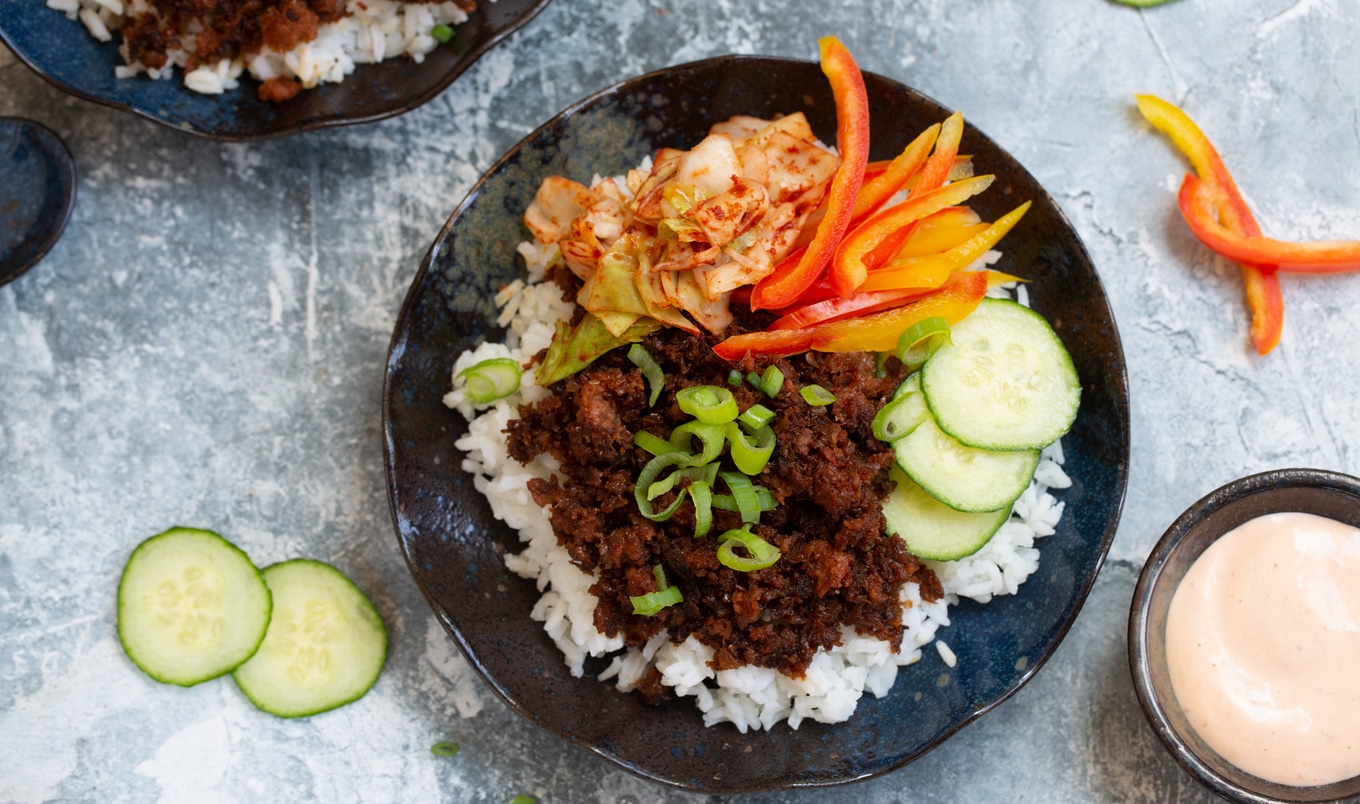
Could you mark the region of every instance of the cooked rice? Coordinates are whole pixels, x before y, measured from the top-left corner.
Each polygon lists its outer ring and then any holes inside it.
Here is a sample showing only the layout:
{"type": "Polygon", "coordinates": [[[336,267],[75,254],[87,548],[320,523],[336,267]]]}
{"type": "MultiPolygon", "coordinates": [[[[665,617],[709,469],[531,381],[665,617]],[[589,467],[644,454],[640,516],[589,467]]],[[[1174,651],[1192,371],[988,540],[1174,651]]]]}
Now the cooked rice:
{"type": "MultiPolygon", "coordinates": [[[[267,50],[199,67],[182,75],[185,87],[202,94],[219,94],[238,87],[241,74],[246,73],[261,81],[289,75],[309,89],[324,83],[339,83],[359,65],[407,55],[419,63],[440,44],[430,34],[436,24],[455,25],[466,21],[468,15],[452,2],[422,4],[382,0],[349,0],[346,6],[349,15],[335,22],[321,25],[315,40],[302,43],[286,54],[267,50]]],[[[99,41],[110,41],[125,17],[154,11],[150,0],[109,0],[46,0],[47,6],[83,23],[91,35],[99,41]]],[[[169,52],[170,63],[156,70],[135,61],[114,67],[117,78],[128,78],[143,74],[155,79],[169,79],[177,66],[183,70],[193,49],[193,34],[184,37],[184,47],[169,52]]],[[[124,44],[119,50],[126,63],[129,54],[124,44]]]]}
{"type": "MultiPolygon", "coordinates": [[[[573,676],[583,676],[586,657],[613,657],[599,679],[613,681],[619,691],[629,692],[653,665],[677,696],[694,698],[707,726],[728,721],[743,733],[750,729],[768,729],[784,719],[795,730],[804,719],[833,724],[850,718],[865,691],[882,698],[893,685],[899,668],[922,660],[922,648],[934,641],[939,628],[949,626],[949,607],[965,597],[984,604],[997,596],[1013,594],[1038,567],[1037,539],[1053,533],[1064,507],[1048,490],[1069,487],[1060,441],[1044,450],[1033,483],[1014,505],[1011,518],[982,550],[958,562],[927,562],[939,577],[946,595],[934,603],[922,601],[916,583],[905,584],[901,593],[904,633],[900,650],[894,654],[889,643],[843,628],[841,644],[818,654],[800,680],[754,665],[716,672],[708,665],[714,651],[691,637],[675,645],[663,631],[641,649],[625,648],[621,637],[606,637],[593,627],[595,599],[589,590],[594,578],[576,567],[558,544],[546,511],[535,503],[526,486],[531,478],[547,478],[558,468],[554,459],[544,453],[526,467],[509,457],[503,431],[523,403],[533,403],[548,394],[534,382],[533,368],[525,371],[518,393],[485,405],[473,406],[460,387],[447,394],[443,401],[469,419],[469,432],[454,444],[466,454],[462,467],[473,475],[476,488],[487,497],[494,515],[519,532],[526,549],[504,556],[508,569],[537,583],[541,596],[531,613],[561,651],[573,676]]],[[[570,318],[575,304],[562,300],[560,287],[540,280],[557,247],[526,243],[518,249],[530,268],[528,283],[511,284],[497,297],[508,333],[504,344],[485,343],[457,357],[452,374],[491,357],[511,357],[522,364],[551,342],[556,320],[570,318]]],[[[957,658],[946,644],[935,643],[942,663],[953,668],[957,658]]],[[[994,251],[978,262],[990,264],[1000,256],[994,251]]]]}

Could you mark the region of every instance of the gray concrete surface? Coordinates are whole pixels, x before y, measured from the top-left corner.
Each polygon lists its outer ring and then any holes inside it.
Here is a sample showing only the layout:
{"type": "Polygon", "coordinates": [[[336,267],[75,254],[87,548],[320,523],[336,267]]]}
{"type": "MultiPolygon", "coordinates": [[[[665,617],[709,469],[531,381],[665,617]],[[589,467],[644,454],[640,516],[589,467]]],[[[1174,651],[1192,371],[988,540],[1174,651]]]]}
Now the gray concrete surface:
{"type": "Polygon", "coordinates": [[[429,242],[480,173],[505,149],[565,105],[611,82],[659,67],[728,52],[814,57],[817,36],[837,33],[863,64],[954,106],[1020,159],[1053,193],[1086,240],[1112,299],[1129,362],[1134,441],[1125,515],[1107,565],[1072,633],[1031,685],[934,752],[901,771],[853,787],[749,796],[759,802],[1200,802],[1211,798],[1163,752],[1137,710],[1124,649],[1127,609],[1138,569],[1157,538],[1184,507],[1227,480],[1265,468],[1308,466],[1360,473],[1360,277],[1285,277],[1286,325],[1281,348],[1263,360],[1250,351],[1238,271],[1198,246],[1174,212],[1174,189],[1186,165],[1135,113],[1131,95],[1147,90],[1183,103],[1219,146],[1268,234],[1288,239],[1360,237],[1360,11],[1354,0],[1181,0],[1142,12],[1103,0],[886,0],[874,4],[801,0],[559,0],[428,106],[392,121],[247,145],[207,142],[59,94],[0,48],[0,114],[32,116],[64,135],[80,165],[79,203],[64,238],[38,268],[0,290],[0,802],[505,801],[522,792],[550,802],[694,802],[703,798],[644,783],[534,729],[484,689],[435,622],[406,571],[390,524],[381,462],[380,387],[387,343],[400,302],[429,242]],[[113,596],[122,564],[137,541],[174,523],[216,528],[264,563],[304,555],[336,563],[371,593],[392,631],[392,652],[384,677],[364,700],[321,717],[287,722],[259,714],[227,681],[182,690],[152,683],[125,660],[114,634],[113,596]],[[442,739],[461,744],[457,757],[432,757],[428,746],[442,739]]]}

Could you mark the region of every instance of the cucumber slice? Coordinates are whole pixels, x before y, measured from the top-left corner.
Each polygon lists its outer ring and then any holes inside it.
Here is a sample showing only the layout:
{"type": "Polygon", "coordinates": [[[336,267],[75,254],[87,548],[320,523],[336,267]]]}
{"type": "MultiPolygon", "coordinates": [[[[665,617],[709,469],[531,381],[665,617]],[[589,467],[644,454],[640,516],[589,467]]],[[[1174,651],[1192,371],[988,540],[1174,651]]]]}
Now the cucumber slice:
{"type": "Polygon", "coordinates": [[[970,513],[958,511],[940,502],[907,477],[896,465],[890,468],[890,478],[898,484],[882,506],[888,531],[904,539],[908,553],[924,559],[945,561],[961,559],[976,552],[986,544],[1009,517],[1010,509],[979,513],[970,513]]]}
{"type": "Polygon", "coordinates": [[[1038,450],[1014,451],[994,451],[965,446],[939,429],[934,420],[927,416],[910,434],[893,443],[897,464],[908,476],[932,496],[956,510],[968,512],[987,512],[1010,507],[1028,486],[1037,467],[1040,454],[1038,450]]]}
{"type": "Polygon", "coordinates": [[[941,347],[922,368],[922,386],[928,405],[940,428],[965,445],[993,450],[1037,450],[1055,441],[1068,430],[1076,417],[1080,396],[1080,383],[1069,354],[1053,330],[1040,314],[1009,300],[985,299],[974,312],[952,328],[952,342],[941,347]]]}
{"type": "Polygon", "coordinates": [[[264,641],[254,656],[235,670],[232,676],[244,694],[261,710],[282,717],[299,717],[325,712],[360,698],[374,685],[385,660],[388,640],[384,623],[370,601],[345,575],[326,563],[298,558],[270,566],[262,572],[274,596],[274,610],[264,641]]]}
{"type": "Polygon", "coordinates": [[[132,662],[155,680],[188,687],[227,674],[251,657],[263,641],[271,614],[271,594],[260,571],[241,550],[214,532],[185,528],[173,528],[143,541],[133,552],[123,570],[118,590],[117,627],[120,642],[132,662]]]}

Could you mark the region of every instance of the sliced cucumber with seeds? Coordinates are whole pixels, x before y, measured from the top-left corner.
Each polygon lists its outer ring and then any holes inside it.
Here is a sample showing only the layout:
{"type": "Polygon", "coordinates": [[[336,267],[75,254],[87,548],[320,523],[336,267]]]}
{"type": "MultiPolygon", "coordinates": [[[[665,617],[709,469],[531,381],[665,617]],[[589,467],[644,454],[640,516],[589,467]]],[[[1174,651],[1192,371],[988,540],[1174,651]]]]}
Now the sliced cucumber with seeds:
{"type": "Polygon", "coordinates": [[[994,451],[965,446],[942,431],[931,417],[927,416],[910,434],[893,443],[897,464],[908,476],[932,496],[954,509],[966,512],[989,512],[1009,508],[1028,486],[1037,467],[1040,454],[1038,450],[1012,451],[994,451]]]}
{"type": "Polygon", "coordinates": [[[327,711],[361,698],[375,683],[386,658],[387,630],[370,600],[343,574],[328,564],[299,558],[268,567],[262,572],[274,597],[273,615],[263,643],[253,657],[234,671],[233,677],[244,694],[260,709],[281,717],[300,717],[327,711]]]}
{"type": "Polygon", "coordinates": [[[120,641],[129,658],[148,675],[161,682],[189,686],[224,675],[250,658],[262,643],[271,617],[271,594],[260,571],[241,550],[214,532],[185,528],[173,528],[143,541],[133,552],[124,569],[118,589],[117,629],[120,641]]]}
{"type": "Polygon", "coordinates": [[[933,354],[922,369],[922,389],[938,427],[965,445],[993,450],[1037,450],[1060,438],[1074,422],[1080,400],[1080,383],[1070,356],[1057,335],[1041,315],[1012,301],[986,298],[973,313],[953,327],[950,341],[933,354]]]}
{"type": "Polygon", "coordinates": [[[897,485],[882,507],[889,532],[905,540],[908,552],[920,558],[944,561],[958,560],[976,552],[984,546],[1008,519],[1011,511],[1007,508],[992,512],[972,513],[957,511],[934,498],[904,474],[898,466],[890,468],[890,477],[897,485]]]}

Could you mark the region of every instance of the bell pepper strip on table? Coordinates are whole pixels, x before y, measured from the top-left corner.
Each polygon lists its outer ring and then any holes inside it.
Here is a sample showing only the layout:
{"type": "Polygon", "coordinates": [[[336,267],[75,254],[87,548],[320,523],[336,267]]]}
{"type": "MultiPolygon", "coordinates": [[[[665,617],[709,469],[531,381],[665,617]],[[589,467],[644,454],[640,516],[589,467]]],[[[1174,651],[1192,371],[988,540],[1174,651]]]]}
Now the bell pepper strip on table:
{"type": "Polygon", "coordinates": [[[1263,236],[1247,237],[1234,232],[1215,217],[1219,211],[1218,196],[1211,185],[1192,175],[1186,175],[1178,195],[1179,208],[1194,234],[1210,249],[1237,262],[1277,265],[1280,271],[1300,273],[1336,273],[1360,270],[1360,241],[1317,241],[1297,242],[1281,241],[1263,236]]]}
{"type": "MultiPolygon", "coordinates": [[[[1153,95],[1141,94],[1134,97],[1140,112],[1154,127],[1166,134],[1189,161],[1201,180],[1208,183],[1214,191],[1216,216],[1223,226],[1236,234],[1247,237],[1258,237],[1261,233],[1255,220],[1216,150],[1196,124],[1178,107],[1153,95]]],[[[1267,263],[1259,264],[1239,263],[1243,276],[1245,292],[1252,317],[1250,336],[1258,353],[1263,356],[1269,353],[1278,343],[1282,333],[1283,317],[1283,300],[1275,265],[1267,263]]]]}
{"type": "Polygon", "coordinates": [[[833,321],[806,328],[753,332],[732,336],[714,346],[714,352],[726,360],[741,360],[745,355],[784,356],[809,351],[840,352],[870,351],[885,352],[893,350],[902,331],[918,321],[935,316],[943,317],[953,326],[975,310],[985,294],[989,283],[988,272],[964,272],[953,278],[936,292],[902,306],[869,315],[833,321]]]}
{"type": "Polygon", "coordinates": [[[914,192],[904,201],[876,214],[846,236],[836,251],[830,278],[831,288],[842,296],[846,296],[862,285],[871,270],[879,266],[879,260],[886,260],[892,254],[880,255],[880,248],[888,239],[897,238],[893,251],[901,245],[903,232],[909,225],[944,208],[957,205],[987,188],[994,180],[995,176],[986,175],[964,180],[923,192],[914,192]]]}
{"type": "Polygon", "coordinates": [[[818,225],[816,233],[794,269],[783,275],[772,274],[759,281],[752,294],[751,305],[754,310],[783,307],[798,297],[826,268],[851,221],[856,198],[861,187],[869,149],[869,114],[867,94],[861,71],[849,52],[836,37],[825,37],[819,40],[821,66],[831,85],[837,115],[837,146],[841,160],[828,192],[825,216],[818,225]]]}

